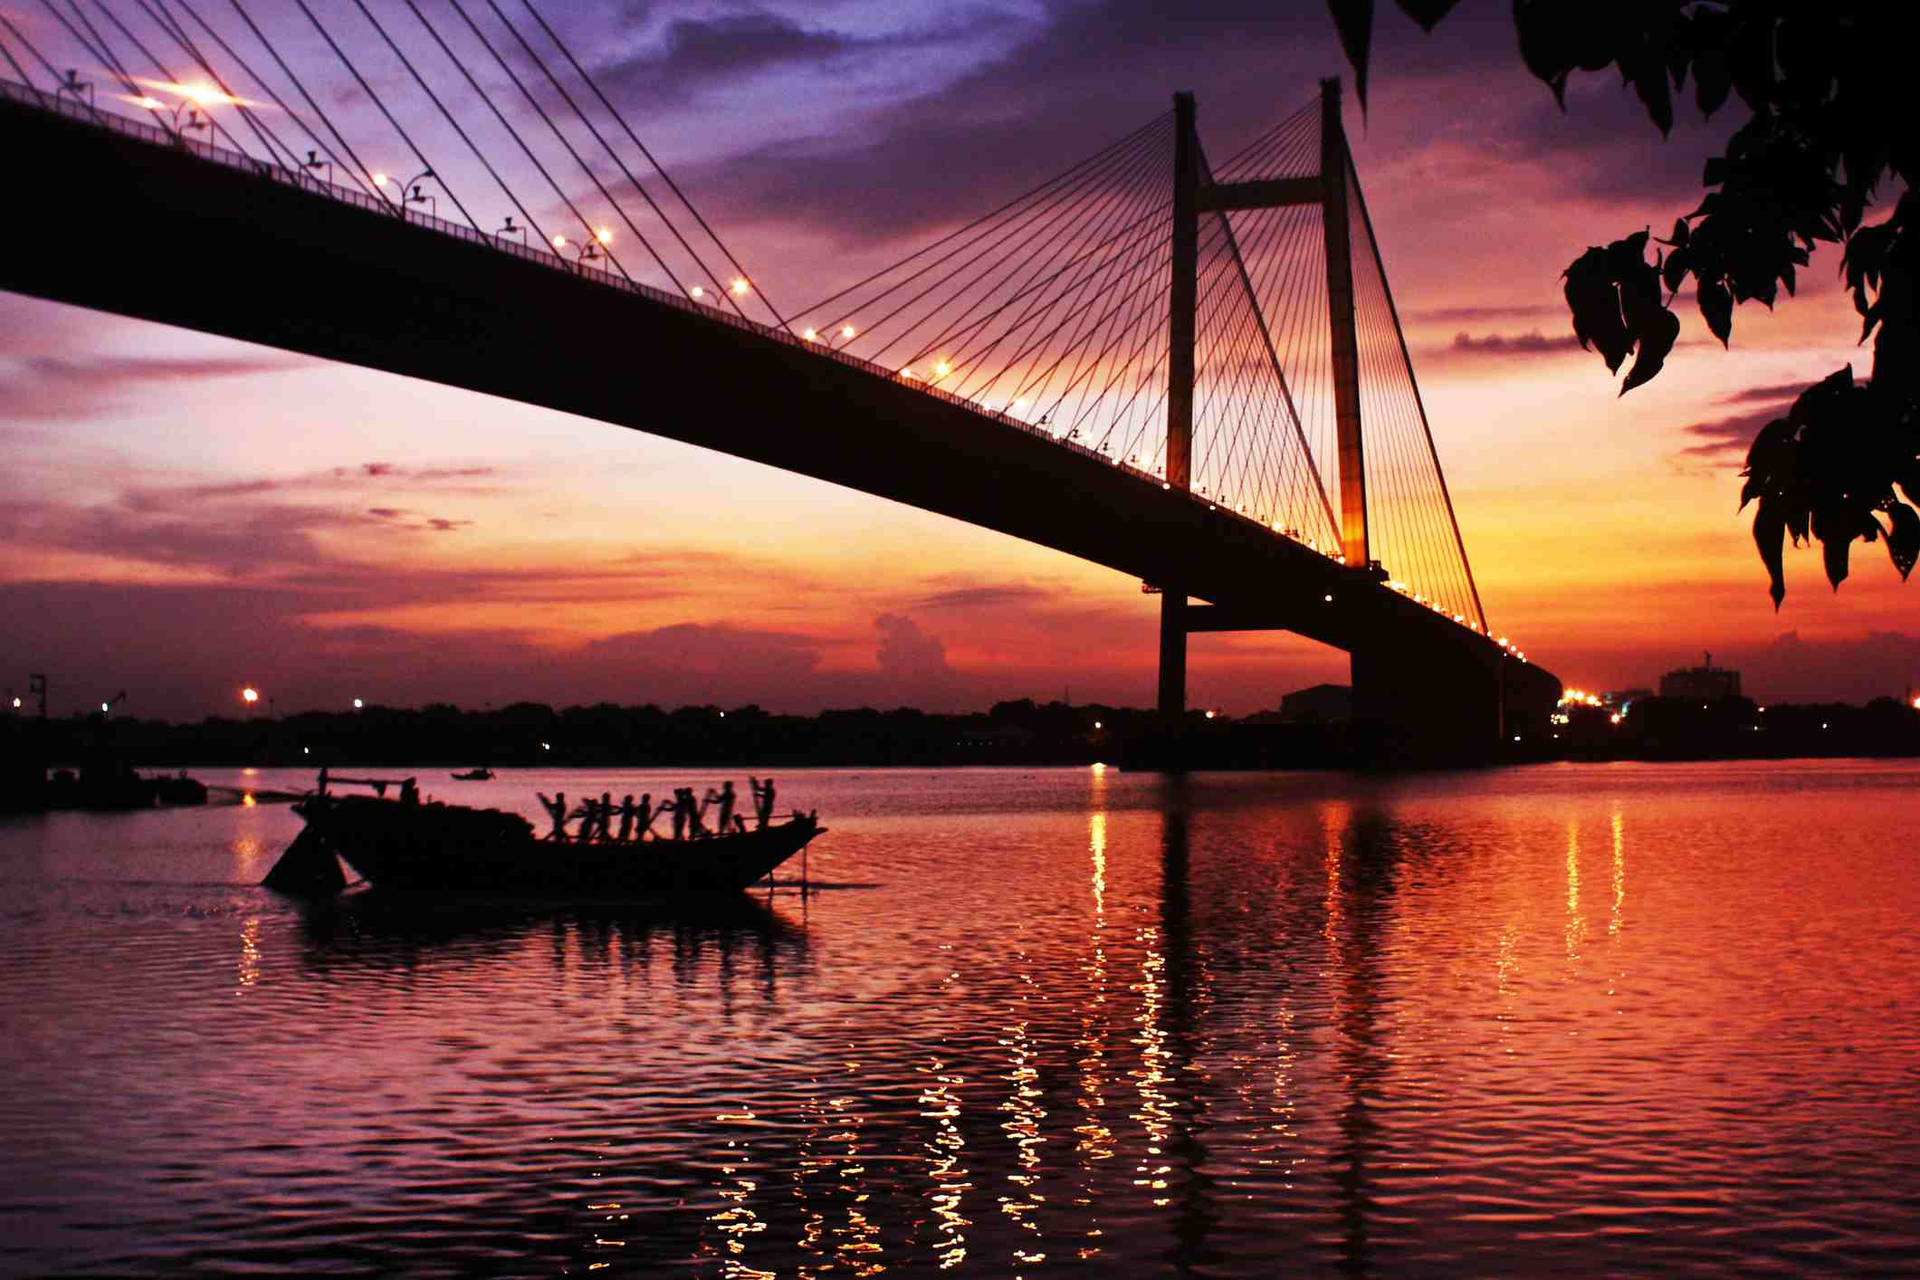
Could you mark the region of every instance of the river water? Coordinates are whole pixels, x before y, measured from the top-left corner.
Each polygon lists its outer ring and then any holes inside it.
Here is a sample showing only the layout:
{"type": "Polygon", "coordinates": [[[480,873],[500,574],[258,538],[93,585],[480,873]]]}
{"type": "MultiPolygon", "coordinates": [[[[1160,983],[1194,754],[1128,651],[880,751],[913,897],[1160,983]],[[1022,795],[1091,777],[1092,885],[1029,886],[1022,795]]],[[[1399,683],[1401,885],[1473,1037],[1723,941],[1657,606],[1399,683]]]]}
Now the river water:
{"type": "MultiPolygon", "coordinates": [[[[0,1272],[18,1275],[306,1270],[380,1274],[1017,1275],[1194,1273],[1208,1275],[1884,1274],[1920,1268],[1919,767],[1906,763],[1560,766],[1382,780],[1299,774],[1162,777],[1113,770],[792,772],[781,777],[781,806],[817,807],[830,829],[809,855],[810,896],[782,887],[727,909],[681,912],[410,905],[363,893],[314,911],[254,887],[299,825],[284,805],[4,820],[0,833],[0,1272]]],[[[708,780],[661,772],[504,773],[491,784],[425,783],[443,798],[537,810],[534,790],[625,794],[708,780]]],[[[298,788],[305,775],[204,771],[210,782],[298,788]]]]}

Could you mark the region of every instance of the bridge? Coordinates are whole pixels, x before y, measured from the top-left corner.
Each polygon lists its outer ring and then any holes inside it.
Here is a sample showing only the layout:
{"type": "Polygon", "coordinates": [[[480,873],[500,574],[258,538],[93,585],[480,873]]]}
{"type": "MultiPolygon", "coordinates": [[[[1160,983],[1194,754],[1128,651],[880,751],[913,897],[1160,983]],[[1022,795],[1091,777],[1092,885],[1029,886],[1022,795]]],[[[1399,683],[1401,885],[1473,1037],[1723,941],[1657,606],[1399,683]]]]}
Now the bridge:
{"type": "Polygon", "coordinates": [[[369,50],[299,0],[302,31],[266,30],[238,0],[222,22],[183,0],[46,1],[38,24],[0,14],[0,128],[15,172],[59,176],[63,252],[47,250],[41,211],[16,198],[0,208],[0,288],[456,386],[669,437],[951,516],[1129,573],[1161,598],[1159,707],[1174,738],[1185,721],[1187,637],[1200,631],[1289,630],[1350,654],[1356,723],[1380,758],[1411,761],[1487,759],[1507,737],[1543,727],[1561,686],[1486,623],[1342,126],[1337,82],[1216,168],[1206,159],[1191,95],[1106,148],[825,299],[783,314],[535,9],[511,16],[497,0],[452,0],[441,24],[405,0],[417,29],[355,2],[369,50]],[[417,172],[400,183],[362,159],[400,153],[417,172]]]}

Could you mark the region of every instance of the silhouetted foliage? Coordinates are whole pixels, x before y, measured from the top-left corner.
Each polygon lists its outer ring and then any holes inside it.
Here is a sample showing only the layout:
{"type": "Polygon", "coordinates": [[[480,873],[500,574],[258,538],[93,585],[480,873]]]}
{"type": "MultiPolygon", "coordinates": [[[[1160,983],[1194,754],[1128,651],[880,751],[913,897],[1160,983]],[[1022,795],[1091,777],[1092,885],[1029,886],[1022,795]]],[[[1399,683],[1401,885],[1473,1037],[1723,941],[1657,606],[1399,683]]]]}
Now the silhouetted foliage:
{"type": "MultiPolygon", "coordinates": [[[[1920,441],[1920,204],[1911,189],[1920,108],[1913,102],[1912,6],[1880,0],[1513,0],[1521,57],[1562,103],[1571,73],[1617,67],[1664,135],[1673,125],[1676,95],[1688,91],[1705,118],[1736,98],[1751,114],[1703,171],[1704,198],[1662,241],[1645,230],[1581,254],[1564,273],[1575,334],[1615,372],[1634,353],[1621,394],[1657,376],[1680,331],[1671,305],[1688,281],[1707,329],[1727,345],[1737,304],[1757,300],[1771,309],[1783,288],[1789,297],[1818,243],[1842,244],[1844,279],[1863,322],[1860,341],[1874,338],[1873,377],[1860,384],[1846,367],[1803,392],[1789,412],[1758,432],[1745,462],[1741,507],[1757,500],[1753,531],[1777,607],[1784,597],[1783,542],[1821,542],[1828,579],[1836,588],[1847,575],[1852,540],[1883,541],[1904,580],[1920,555],[1920,441]],[[1904,189],[1888,218],[1866,225],[1866,213],[1882,183],[1904,189]]],[[[1373,0],[1328,0],[1364,100],[1373,0]]],[[[1453,7],[1454,0],[1397,0],[1401,9],[1429,30],[1453,7]]]]}

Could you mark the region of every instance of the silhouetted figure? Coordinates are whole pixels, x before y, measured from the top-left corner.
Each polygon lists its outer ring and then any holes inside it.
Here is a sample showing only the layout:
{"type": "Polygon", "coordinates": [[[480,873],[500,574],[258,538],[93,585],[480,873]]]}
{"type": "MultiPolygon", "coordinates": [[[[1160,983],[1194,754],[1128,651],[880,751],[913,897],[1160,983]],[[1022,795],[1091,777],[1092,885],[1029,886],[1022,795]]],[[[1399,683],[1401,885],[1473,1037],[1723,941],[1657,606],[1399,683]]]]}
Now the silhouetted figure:
{"type": "Polygon", "coordinates": [[[632,839],[636,813],[634,796],[630,793],[624,796],[620,809],[620,824],[618,834],[618,842],[624,844],[632,839]]]}
{"type": "Polygon", "coordinates": [[[610,792],[604,792],[599,802],[596,823],[596,838],[602,843],[611,841],[611,821],[614,808],[610,792]]]}
{"type": "Polygon", "coordinates": [[[402,781],[399,799],[403,805],[419,805],[420,799],[416,778],[408,777],[402,781]]]}
{"type": "Polygon", "coordinates": [[[703,819],[708,802],[696,797],[693,787],[679,789],[680,802],[686,813],[687,839],[699,839],[708,837],[711,833],[706,829],[703,819]]]}
{"type": "Polygon", "coordinates": [[[636,841],[642,841],[653,835],[653,824],[665,807],[663,804],[659,810],[653,807],[650,793],[643,793],[637,806],[636,819],[636,841]]]}
{"type": "Polygon", "coordinates": [[[732,828],[734,811],[737,800],[737,794],[732,779],[727,779],[718,791],[709,790],[706,797],[706,803],[719,803],[719,812],[716,828],[717,834],[725,834],[732,828]]]}
{"type": "Polygon", "coordinates": [[[322,797],[326,797],[329,780],[329,771],[327,766],[322,765],[318,774],[316,794],[322,797]]]}
{"type": "Polygon", "coordinates": [[[763,781],[750,777],[750,786],[753,796],[757,829],[763,829],[771,823],[775,800],[775,783],[771,777],[763,781]]]}
{"type": "Polygon", "coordinates": [[[590,795],[578,805],[569,817],[580,819],[579,827],[572,839],[578,843],[587,843],[592,840],[597,818],[597,802],[590,795]]]}
{"type": "Polygon", "coordinates": [[[676,788],[673,793],[672,808],[672,839],[678,842],[685,839],[692,808],[690,788],[676,788]]]}
{"type": "Polygon", "coordinates": [[[554,798],[550,799],[543,793],[536,792],[538,797],[553,823],[553,828],[547,839],[558,841],[566,841],[567,804],[564,792],[558,792],[554,798]]]}
{"type": "Polygon", "coordinates": [[[744,816],[736,814],[731,818],[734,834],[745,834],[747,829],[744,816]]]}

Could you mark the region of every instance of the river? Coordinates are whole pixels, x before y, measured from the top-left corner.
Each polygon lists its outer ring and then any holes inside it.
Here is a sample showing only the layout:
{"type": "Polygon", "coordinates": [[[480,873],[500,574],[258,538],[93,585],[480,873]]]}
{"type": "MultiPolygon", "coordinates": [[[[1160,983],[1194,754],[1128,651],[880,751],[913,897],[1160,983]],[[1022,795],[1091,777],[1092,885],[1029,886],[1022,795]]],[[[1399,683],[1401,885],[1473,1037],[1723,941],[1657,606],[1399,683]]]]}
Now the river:
{"type": "MultiPolygon", "coordinates": [[[[0,819],[0,1266],[13,1275],[311,1270],[372,1274],[1041,1275],[1052,1272],[1221,1275],[1884,1274],[1920,1266],[1919,765],[1830,762],[1561,766],[1374,779],[1332,774],[1201,775],[1178,781],[1114,770],[801,770],[780,775],[780,807],[817,808],[829,829],[809,855],[810,895],[788,883],[721,910],[421,907],[360,893],[315,910],[254,887],[299,825],[284,805],[0,819]]],[[[421,770],[427,792],[539,814],[535,790],[624,794],[719,780],[682,772],[509,771],[471,785],[421,770]]],[[[299,789],[307,774],[205,770],[209,782],[299,789]]]]}

